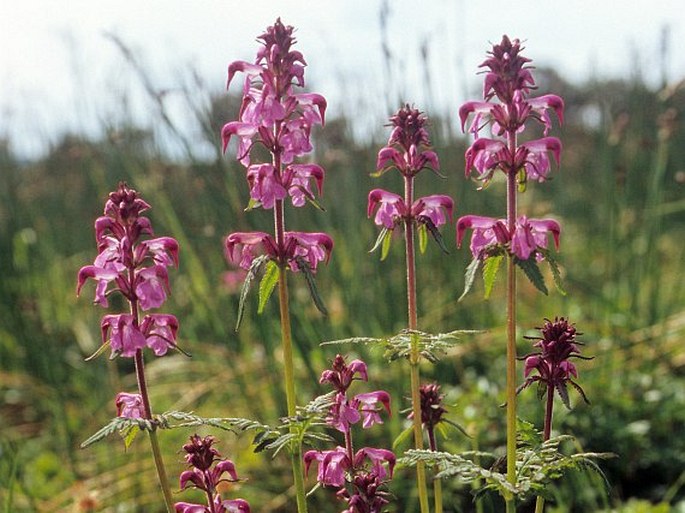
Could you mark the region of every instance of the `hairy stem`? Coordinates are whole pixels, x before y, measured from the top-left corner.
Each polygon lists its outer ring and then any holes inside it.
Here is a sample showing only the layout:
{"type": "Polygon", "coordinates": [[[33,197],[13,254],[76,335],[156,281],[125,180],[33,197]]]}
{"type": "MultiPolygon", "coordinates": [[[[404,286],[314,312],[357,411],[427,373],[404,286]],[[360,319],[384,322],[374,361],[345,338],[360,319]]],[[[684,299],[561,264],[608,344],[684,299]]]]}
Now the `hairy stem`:
{"type": "MultiPolygon", "coordinates": [[[[435,513],[443,513],[443,505],[441,481],[440,479],[434,476],[433,482],[434,500],[435,513]]],[[[434,427],[431,423],[427,425],[427,431],[430,451],[437,451],[437,440],[436,440],[434,427]]],[[[434,465],[433,471],[436,476],[440,470],[438,465],[434,465]]]]}
{"type": "MultiPolygon", "coordinates": [[[[507,381],[506,385],[507,465],[507,479],[512,485],[516,485],[516,399],[516,356],[516,279],[514,259],[512,255],[508,258],[507,273],[507,350],[506,373],[507,381]]],[[[507,226],[510,234],[514,233],[517,211],[517,196],[516,169],[510,169],[507,175],[507,226]]],[[[514,513],[515,509],[515,497],[506,497],[506,513],[514,513]]],[[[508,137],[509,149],[514,155],[516,147],[516,133],[510,133],[508,137]]]]}
{"type": "MultiPolygon", "coordinates": [[[[148,431],[151,449],[160,485],[168,513],[173,513],[175,510],[171,491],[157,436],[155,429],[148,431]]],[[[152,413],[144,370],[144,363],[142,349],[137,349],[135,356],[135,367],[139,391],[142,399],[146,419],[152,420],[152,413]]]]}
{"type": "MultiPolygon", "coordinates": [[[[554,387],[552,384],[548,384],[547,391],[545,415],[543,433],[543,441],[547,441],[550,439],[553,414],[554,396],[554,387]]],[[[539,496],[536,499],[535,513],[542,513],[544,510],[544,505],[545,501],[543,497],[539,496]]]]}
{"type": "MultiPolygon", "coordinates": [[[[408,329],[416,330],[418,324],[415,261],[415,233],[414,219],[408,216],[405,220],[405,240],[407,279],[408,329]]],[[[419,450],[423,448],[423,437],[421,417],[420,384],[419,364],[420,360],[419,341],[418,336],[412,334],[411,341],[411,351],[409,360],[410,366],[410,379],[413,420],[414,446],[419,450]]],[[[416,467],[417,473],[417,486],[421,513],[429,513],[425,466],[424,462],[419,462],[416,467]]],[[[413,205],[413,176],[405,176],[405,205],[413,205]]]]}

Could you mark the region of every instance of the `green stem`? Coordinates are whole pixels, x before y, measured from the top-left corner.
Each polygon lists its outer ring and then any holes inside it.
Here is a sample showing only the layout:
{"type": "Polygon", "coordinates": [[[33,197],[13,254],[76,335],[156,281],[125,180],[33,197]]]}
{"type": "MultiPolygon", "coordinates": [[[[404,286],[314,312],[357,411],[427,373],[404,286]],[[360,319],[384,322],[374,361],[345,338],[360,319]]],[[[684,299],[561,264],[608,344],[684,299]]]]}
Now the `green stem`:
{"type": "MultiPolygon", "coordinates": [[[[552,423],[553,413],[554,386],[550,383],[547,387],[547,393],[545,415],[543,431],[543,441],[547,441],[550,440],[552,423]]],[[[536,499],[535,513],[542,513],[544,510],[545,499],[539,495],[536,499]]]]}
{"type": "MultiPolygon", "coordinates": [[[[413,421],[414,446],[418,450],[423,449],[423,440],[420,392],[420,381],[419,364],[420,360],[419,339],[415,334],[411,336],[411,349],[409,361],[410,365],[410,379],[413,421]]],[[[405,219],[405,241],[407,276],[408,329],[416,330],[418,325],[417,316],[417,304],[415,262],[414,219],[409,215],[405,219]]],[[[429,509],[425,465],[422,461],[416,465],[417,477],[417,486],[421,513],[428,513],[429,509]]],[[[413,205],[413,176],[405,176],[405,205],[413,205]]]]}
{"type": "MultiPolygon", "coordinates": [[[[435,477],[440,470],[438,464],[433,467],[434,476],[433,479],[434,501],[435,513],[443,513],[443,503],[441,481],[439,478],[435,477]]],[[[437,439],[436,441],[434,426],[429,424],[427,427],[427,431],[429,443],[429,447],[431,451],[437,451],[437,439]]]]}
{"type": "MultiPolygon", "coordinates": [[[[171,491],[159,444],[155,429],[148,432],[153,457],[160,485],[168,513],[173,513],[175,510],[171,491]]],[[[137,349],[134,361],[139,390],[142,400],[146,419],[151,420],[152,414],[144,370],[144,363],[142,349],[137,349]]],[[[136,311],[135,304],[133,304],[132,311],[136,311]]]]}
{"type": "MultiPolygon", "coordinates": [[[[287,410],[288,417],[296,416],[296,400],[291,329],[288,294],[287,275],[287,267],[282,262],[279,266],[279,299],[281,326],[281,333],[284,364],[287,410]]],[[[297,513],[306,513],[307,509],[304,480],[301,443],[297,443],[291,452],[291,460],[296,493],[297,513]]],[[[291,426],[291,433],[295,432],[291,426]]]]}
{"type": "MultiPolygon", "coordinates": [[[[507,272],[507,348],[506,375],[507,379],[506,390],[507,452],[507,479],[510,484],[515,485],[517,480],[516,469],[516,378],[516,279],[514,259],[511,255],[508,259],[507,272]]],[[[516,169],[511,169],[507,174],[507,226],[510,234],[514,233],[517,211],[517,192],[516,169]]],[[[507,513],[514,513],[516,509],[514,496],[505,495],[507,513]]],[[[516,133],[509,133],[509,150],[514,154],[516,147],[516,133]]]]}

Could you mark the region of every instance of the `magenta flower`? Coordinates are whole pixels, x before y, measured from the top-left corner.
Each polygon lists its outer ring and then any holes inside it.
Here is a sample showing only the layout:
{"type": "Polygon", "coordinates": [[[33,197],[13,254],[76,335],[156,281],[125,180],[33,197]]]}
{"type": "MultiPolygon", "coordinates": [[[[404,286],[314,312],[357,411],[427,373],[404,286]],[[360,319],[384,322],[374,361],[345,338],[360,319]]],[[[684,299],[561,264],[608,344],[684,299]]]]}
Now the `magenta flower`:
{"type": "Polygon", "coordinates": [[[346,484],[345,473],[352,465],[352,464],[345,448],[339,446],[335,449],[327,451],[321,451],[311,450],[306,452],[303,457],[305,465],[305,471],[307,474],[313,461],[317,461],[317,481],[325,486],[330,486],[341,487],[346,484]]]}
{"type": "Polygon", "coordinates": [[[238,481],[234,463],[227,459],[221,459],[221,455],[213,446],[215,438],[209,435],[203,438],[193,434],[183,448],[186,453],[185,460],[192,467],[180,475],[179,481],[181,489],[196,488],[204,491],[207,497],[208,505],[204,505],[182,502],[175,503],[176,513],[250,513],[249,505],[244,499],[223,500],[217,490],[217,485],[221,482],[233,482],[238,481]]]}
{"type": "Polygon", "coordinates": [[[177,318],[175,316],[167,314],[151,314],[145,316],[141,324],[140,329],[146,338],[146,345],[158,356],[163,356],[169,348],[176,348],[176,339],[179,326],[177,318]]]}
{"type": "Polygon", "coordinates": [[[120,355],[126,357],[133,357],[138,349],[142,349],[146,344],[146,338],[140,330],[135,317],[129,314],[118,314],[116,315],[105,315],[102,319],[101,324],[101,328],[103,344],[109,341],[111,346],[112,356],[120,355]]]}
{"type": "Polygon", "coordinates": [[[117,408],[117,416],[127,418],[141,418],[145,417],[144,408],[142,397],[140,394],[135,394],[120,392],[115,399],[115,404],[117,408]]]}
{"type": "Polygon", "coordinates": [[[333,241],[326,233],[285,232],[285,238],[283,247],[279,249],[273,237],[263,232],[237,232],[228,236],[225,241],[225,249],[228,260],[239,265],[243,269],[249,269],[257,256],[266,254],[274,261],[287,263],[293,272],[301,271],[301,265],[308,265],[311,271],[315,272],[320,261],[328,262],[333,246],[333,241]]]}
{"type": "Polygon", "coordinates": [[[521,216],[517,219],[514,232],[510,234],[506,224],[506,220],[472,215],[468,215],[460,218],[457,223],[457,245],[461,247],[462,240],[467,229],[473,229],[470,248],[474,258],[483,259],[487,258],[488,254],[496,252],[497,247],[504,247],[513,255],[522,260],[528,260],[533,254],[539,261],[544,257],[541,250],[547,250],[548,240],[548,233],[552,234],[556,249],[559,247],[560,225],[552,219],[527,219],[526,216],[521,216]]]}

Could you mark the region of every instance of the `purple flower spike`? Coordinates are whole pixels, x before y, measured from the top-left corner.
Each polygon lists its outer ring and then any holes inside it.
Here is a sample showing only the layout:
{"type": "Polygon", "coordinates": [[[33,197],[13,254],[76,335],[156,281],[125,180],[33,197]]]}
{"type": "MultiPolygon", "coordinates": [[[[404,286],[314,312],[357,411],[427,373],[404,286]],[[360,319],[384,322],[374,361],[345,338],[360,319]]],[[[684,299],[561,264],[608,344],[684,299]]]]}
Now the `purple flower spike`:
{"type": "Polygon", "coordinates": [[[567,384],[571,384],[580,394],[584,401],[589,402],[582,388],[573,380],[579,376],[575,364],[569,359],[576,358],[588,360],[592,358],[581,356],[579,348],[582,343],[576,340],[576,336],[580,335],[573,324],[563,317],[557,318],[553,322],[546,318],[543,327],[538,328],[541,332],[541,337],[525,337],[535,341],[534,345],[540,351],[520,357],[525,360],[524,373],[525,382],[519,387],[518,392],[535,383],[545,386],[544,392],[552,393],[556,390],[567,408],[570,408],[567,389],[567,384]]]}
{"type": "Polygon", "coordinates": [[[227,459],[221,459],[221,455],[213,446],[216,440],[211,436],[201,437],[195,434],[190,437],[189,442],[184,445],[182,449],[186,452],[185,459],[192,469],[180,473],[179,485],[182,490],[189,488],[197,488],[205,492],[211,505],[204,505],[182,502],[175,503],[176,513],[250,513],[249,503],[242,499],[223,500],[217,489],[217,485],[221,482],[233,482],[238,481],[234,463],[227,459]]]}

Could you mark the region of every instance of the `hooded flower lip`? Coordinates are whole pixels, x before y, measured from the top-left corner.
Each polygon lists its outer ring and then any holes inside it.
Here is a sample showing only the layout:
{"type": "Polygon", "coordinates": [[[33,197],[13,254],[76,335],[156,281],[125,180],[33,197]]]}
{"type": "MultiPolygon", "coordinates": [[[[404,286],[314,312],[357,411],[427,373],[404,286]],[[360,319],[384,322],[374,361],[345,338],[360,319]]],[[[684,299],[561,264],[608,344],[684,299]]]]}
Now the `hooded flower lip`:
{"type": "Polygon", "coordinates": [[[507,247],[510,253],[522,260],[527,260],[534,254],[538,260],[543,259],[539,250],[548,248],[548,233],[552,234],[556,248],[558,250],[561,227],[557,221],[550,219],[529,219],[525,216],[520,216],[517,220],[512,234],[508,231],[505,220],[473,215],[468,215],[460,218],[457,223],[457,245],[460,247],[467,228],[473,230],[470,247],[473,258],[485,259],[489,250],[497,245],[507,247]]]}
{"type": "Polygon", "coordinates": [[[389,450],[365,447],[355,453],[351,462],[345,447],[339,446],[332,450],[324,451],[311,450],[306,452],[303,457],[305,465],[305,470],[307,474],[311,465],[315,460],[318,464],[317,473],[317,481],[325,486],[343,487],[346,482],[346,473],[351,469],[361,469],[367,461],[371,466],[371,471],[381,480],[392,477],[396,461],[395,455],[389,450]]]}

